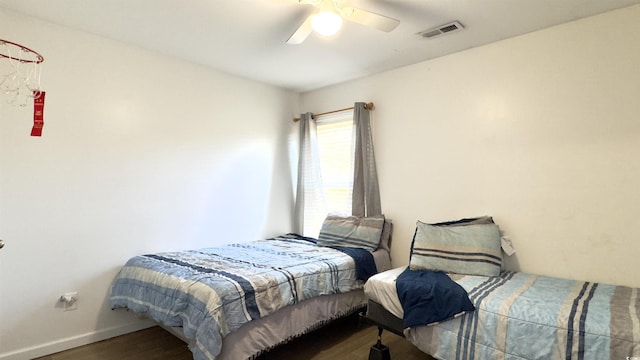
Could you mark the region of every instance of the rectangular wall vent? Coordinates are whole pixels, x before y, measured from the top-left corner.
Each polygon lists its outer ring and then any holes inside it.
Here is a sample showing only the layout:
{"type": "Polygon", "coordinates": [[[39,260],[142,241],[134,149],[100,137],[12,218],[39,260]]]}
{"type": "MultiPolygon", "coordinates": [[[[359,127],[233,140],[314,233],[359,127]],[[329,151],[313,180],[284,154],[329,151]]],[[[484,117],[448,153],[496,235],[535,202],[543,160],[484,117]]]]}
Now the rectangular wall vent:
{"type": "Polygon", "coordinates": [[[426,30],[418,33],[421,37],[430,39],[444,35],[450,33],[463,30],[465,28],[457,21],[445,24],[432,29],[426,30]]]}

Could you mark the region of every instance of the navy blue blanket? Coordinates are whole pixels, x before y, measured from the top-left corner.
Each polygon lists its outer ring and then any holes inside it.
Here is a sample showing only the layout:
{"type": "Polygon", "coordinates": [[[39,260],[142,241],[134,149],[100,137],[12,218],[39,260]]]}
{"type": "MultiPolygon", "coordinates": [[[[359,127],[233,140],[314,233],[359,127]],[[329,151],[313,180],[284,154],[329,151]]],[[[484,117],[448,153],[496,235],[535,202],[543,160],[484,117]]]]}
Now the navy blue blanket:
{"type": "Polygon", "coordinates": [[[433,324],[455,317],[464,313],[476,310],[468,296],[467,292],[444,272],[424,271],[413,271],[408,268],[396,279],[396,289],[404,312],[403,323],[404,328],[433,324]]]}
{"type": "Polygon", "coordinates": [[[367,250],[358,248],[338,247],[333,247],[336,249],[350,256],[354,259],[356,267],[357,279],[364,281],[367,281],[371,276],[375,275],[378,271],[372,253],[367,250]]]}
{"type": "MultiPolygon", "coordinates": [[[[357,275],[357,279],[365,281],[378,272],[372,253],[365,249],[344,247],[332,247],[348,255],[354,259],[357,275]]],[[[281,237],[288,237],[300,240],[305,240],[317,244],[317,239],[303,236],[293,233],[289,233],[281,237]]]]}

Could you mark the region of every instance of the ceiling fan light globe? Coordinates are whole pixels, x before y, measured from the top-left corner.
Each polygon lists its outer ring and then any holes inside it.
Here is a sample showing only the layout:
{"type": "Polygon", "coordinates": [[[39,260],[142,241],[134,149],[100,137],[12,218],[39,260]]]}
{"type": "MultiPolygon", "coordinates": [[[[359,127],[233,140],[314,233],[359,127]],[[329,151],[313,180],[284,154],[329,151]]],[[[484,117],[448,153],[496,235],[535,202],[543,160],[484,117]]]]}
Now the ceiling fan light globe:
{"type": "Polygon", "coordinates": [[[311,21],[312,27],[317,33],[323,36],[331,36],[337,33],[340,29],[342,25],[342,19],[339,15],[334,12],[330,11],[322,11],[312,17],[311,21]]]}

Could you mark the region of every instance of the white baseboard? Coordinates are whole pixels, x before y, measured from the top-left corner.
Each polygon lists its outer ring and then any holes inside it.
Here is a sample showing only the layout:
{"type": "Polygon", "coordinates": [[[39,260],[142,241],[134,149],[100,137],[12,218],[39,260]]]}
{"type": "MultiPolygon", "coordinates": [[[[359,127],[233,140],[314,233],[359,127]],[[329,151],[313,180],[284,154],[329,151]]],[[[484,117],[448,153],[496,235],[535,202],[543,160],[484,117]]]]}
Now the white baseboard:
{"type": "Polygon", "coordinates": [[[148,328],[157,324],[149,320],[142,320],[137,322],[115,327],[100,330],[80,335],[62,339],[31,347],[16,350],[4,353],[0,353],[0,360],[28,360],[43,356],[52,354],[103,340],[148,328]]]}

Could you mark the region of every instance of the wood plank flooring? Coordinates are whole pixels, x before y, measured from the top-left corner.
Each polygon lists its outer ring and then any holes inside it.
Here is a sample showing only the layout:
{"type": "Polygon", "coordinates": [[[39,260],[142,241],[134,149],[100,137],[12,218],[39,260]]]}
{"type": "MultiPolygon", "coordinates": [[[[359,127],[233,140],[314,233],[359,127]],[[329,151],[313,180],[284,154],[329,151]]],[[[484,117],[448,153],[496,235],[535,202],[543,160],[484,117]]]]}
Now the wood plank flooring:
{"type": "MultiPolygon", "coordinates": [[[[349,317],[322,328],[262,355],[258,360],[294,360],[298,359],[313,360],[368,360],[369,349],[377,340],[377,327],[365,324],[359,325],[357,319],[353,317],[349,317]]],[[[158,326],[107,340],[39,358],[35,360],[192,360],[192,355],[185,343],[158,326]]],[[[402,337],[386,331],[382,335],[382,343],[389,347],[392,360],[424,360],[433,358],[423,353],[402,337]]]]}

